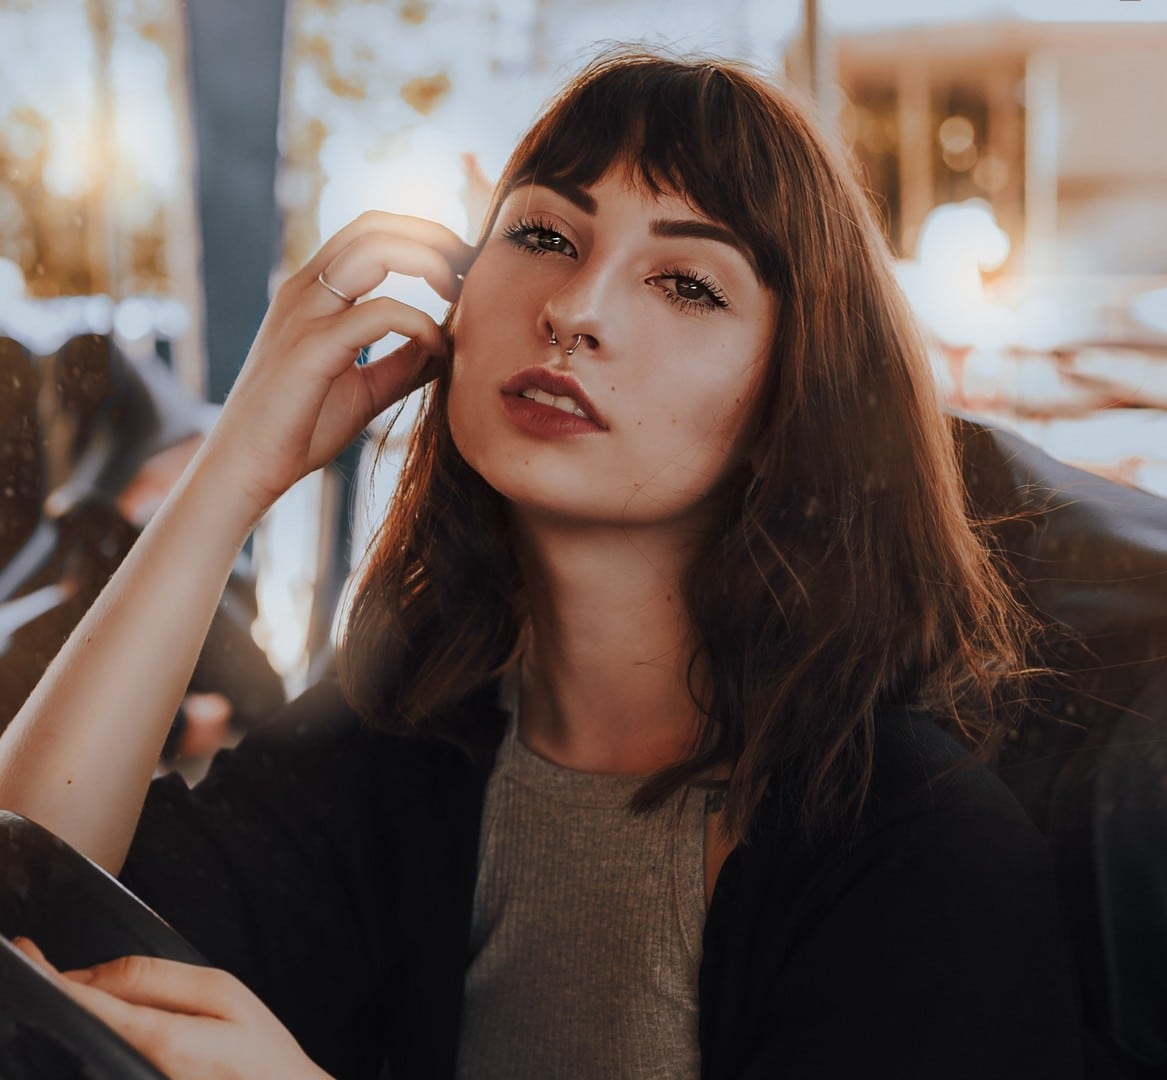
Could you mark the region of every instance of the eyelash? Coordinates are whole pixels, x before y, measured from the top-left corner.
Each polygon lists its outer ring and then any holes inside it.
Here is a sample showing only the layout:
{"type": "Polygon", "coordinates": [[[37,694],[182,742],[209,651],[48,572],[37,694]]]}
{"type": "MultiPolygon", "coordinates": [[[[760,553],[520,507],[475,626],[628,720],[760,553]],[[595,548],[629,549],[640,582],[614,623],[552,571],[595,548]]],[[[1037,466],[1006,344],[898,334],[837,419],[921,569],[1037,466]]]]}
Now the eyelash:
{"type": "Polygon", "coordinates": [[[670,289],[662,289],[665,298],[681,310],[688,311],[706,312],[715,307],[722,309],[729,308],[729,301],[715,281],[699,272],[673,267],[662,271],[647,280],[654,281],[673,279],[674,281],[685,280],[700,286],[706,291],[708,298],[707,302],[682,296],[670,289]]]}
{"type": "MultiPolygon", "coordinates": [[[[661,271],[646,279],[650,284],[666,280],[685,280],[701,286],[708,294],[708,302],[682,296],[673,290],[658,286],[659,290],[667,301],[685,312],[706,313],[715,308],[724,309],[729,308],[729,301],[715,281],[696,271],[672,267],[661,271]]],[[[504,229],[502,234],[505,240],[518,250],[540,257],[558,253],[531,242],[538,233],[548,233],[561,238],[570,248],[575,248],[550,222],[541,218],[522,218],[504,229]]]]}
{"type": "Polygon", "coordinates": [[[549,233],[564,239],[566,243],[573,247],[560,232],[544,219],[538,218],[529,219],[523,218],[508,226],[503,232],[503,237],[513,246],[522,251],[539,256],[554,254],[552,250],[540,247],[530,241],[537,233],[549,233]]]}

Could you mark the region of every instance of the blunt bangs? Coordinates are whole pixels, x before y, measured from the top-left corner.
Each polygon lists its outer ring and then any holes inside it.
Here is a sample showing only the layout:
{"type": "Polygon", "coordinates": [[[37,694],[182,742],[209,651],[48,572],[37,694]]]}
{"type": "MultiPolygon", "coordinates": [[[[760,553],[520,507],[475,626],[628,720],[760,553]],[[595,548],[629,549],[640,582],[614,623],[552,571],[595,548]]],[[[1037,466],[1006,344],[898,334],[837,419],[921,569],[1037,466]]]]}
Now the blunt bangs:
{"type": "Polygon", "coordinates": [[[519,144],[503,175],[499,199],[522,184],[556,182],[587,188],[615,168],[624,170],[627,180],[655,195],[678,194],[699,212],[738,235],[760,281],[780,295],[786,294],[789,275],[783,208],[785,179],[777,169],[775,147],[785,138],[775,101],[758,85],[759,79],[726,65],[663,63],[659,57],[641,59],[621,53],[588,68],[519,144]]]}

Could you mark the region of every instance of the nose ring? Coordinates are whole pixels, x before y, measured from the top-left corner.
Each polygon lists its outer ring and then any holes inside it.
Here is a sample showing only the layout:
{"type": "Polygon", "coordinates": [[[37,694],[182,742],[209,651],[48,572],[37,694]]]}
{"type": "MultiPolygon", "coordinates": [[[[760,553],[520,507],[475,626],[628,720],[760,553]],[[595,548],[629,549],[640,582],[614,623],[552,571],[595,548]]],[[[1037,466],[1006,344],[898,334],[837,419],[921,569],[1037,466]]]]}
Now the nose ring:
{"type": "Polygon", "coordinates": [[[554,346],[558,345],[558,340],[554,330],[552,330],[549,340],[550,345],[554,346]]]}
{"type": "Polygon", "coordinates": [[[580,334],[575,334],[575,340],[571,347],[564,350],[565,355],[572,356],[578,348],[584,335],[580,334]]]}

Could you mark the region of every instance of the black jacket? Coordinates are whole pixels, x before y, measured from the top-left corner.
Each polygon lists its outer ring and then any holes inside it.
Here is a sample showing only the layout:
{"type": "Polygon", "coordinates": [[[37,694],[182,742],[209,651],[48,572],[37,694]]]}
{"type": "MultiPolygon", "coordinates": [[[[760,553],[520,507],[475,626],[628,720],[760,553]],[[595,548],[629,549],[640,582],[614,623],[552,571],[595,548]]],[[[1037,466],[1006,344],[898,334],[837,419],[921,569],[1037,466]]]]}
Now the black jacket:
{"type": "MultiPolygon", "coordinates": [[[[896,711],[878,718],[875,783],[860,829],[852,838],[809,846],[779,826],[773,803],[764,803],[748,842],[728,856],[707,916],[700,980],[700,1041],[703,1077],[888,1078],[907,1080],[1074,1080],[1082,1071],[1077,997],[1044,842],[1005,788],[922,716],[896,711]]],[[[332,684],[321,684],[216,761],[207,780],[191,793],[176,777],[154,783],[122,879],[214,962],[235,972],[264,998],[318,1063],[339,1077],[376,1077],[386,1061],[392,1078],[453,1077],[486,767],[448,743],[378,734],[363,727],[332,684]]],[[[485,704],[481,724],[501,736],[502,718],[485,704]]]]}

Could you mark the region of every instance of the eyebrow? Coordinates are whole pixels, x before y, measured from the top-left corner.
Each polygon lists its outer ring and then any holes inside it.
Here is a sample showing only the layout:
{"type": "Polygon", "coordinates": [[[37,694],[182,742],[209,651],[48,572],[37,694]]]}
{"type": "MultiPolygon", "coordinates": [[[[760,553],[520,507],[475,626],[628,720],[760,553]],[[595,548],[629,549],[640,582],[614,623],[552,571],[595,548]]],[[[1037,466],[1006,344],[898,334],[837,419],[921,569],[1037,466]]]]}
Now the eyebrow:
{"type": "Polygon", "coordinates": [[[688,219],[675,220],[671,219],[654,219],[649,226],[651,235],[659,237],[677,237],[713,240],[729,246],[735,250],[753,266],[754,261],[752,256],[732,231],[714,223],[688,219]]]}
{"type": "Polygon", "coordinates": [[[545,187],[565,199],[590,216],[595,216],[598,206],[596,199],[587,193],[583,188],[565,181],[555,179],[537,180],[529,179],[523,182],[538,186],[545,187]]]}

